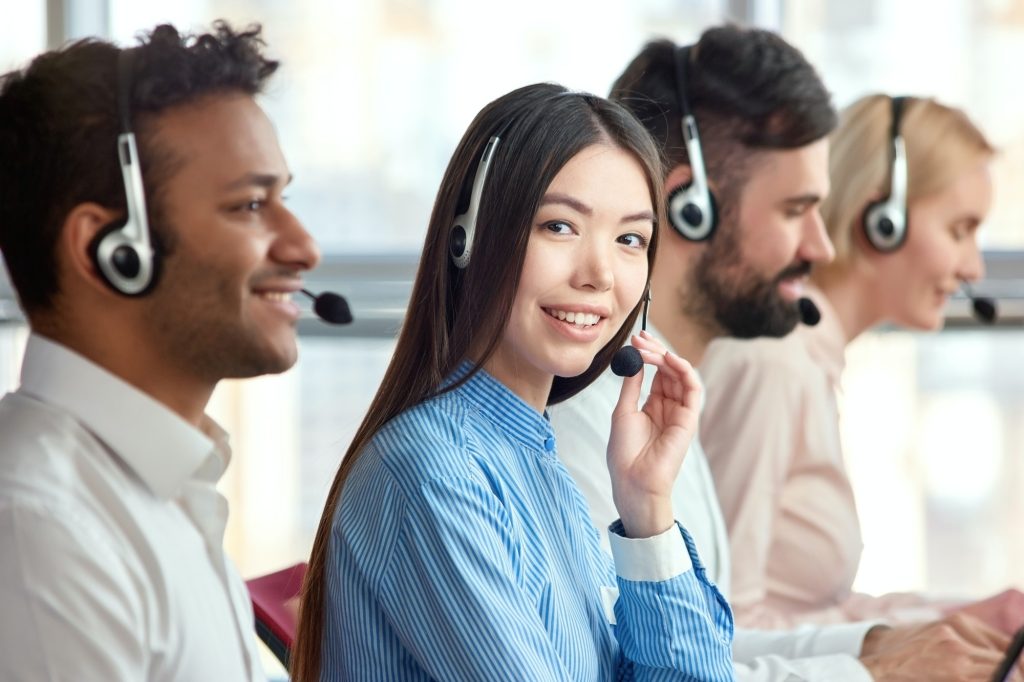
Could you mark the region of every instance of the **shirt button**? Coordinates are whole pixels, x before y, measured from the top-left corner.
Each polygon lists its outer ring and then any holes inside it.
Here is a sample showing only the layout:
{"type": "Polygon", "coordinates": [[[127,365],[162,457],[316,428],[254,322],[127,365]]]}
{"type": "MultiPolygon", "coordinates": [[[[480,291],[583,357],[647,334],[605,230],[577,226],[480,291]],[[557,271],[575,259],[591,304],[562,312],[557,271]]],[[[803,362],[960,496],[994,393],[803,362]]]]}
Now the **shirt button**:
{"type": "Polygon", "coordinates": [[[554,452],[555,448],[555,441],[553,436],[548,436],[544,442],[544,447],[545,451],[549,452],[554,452]]]}

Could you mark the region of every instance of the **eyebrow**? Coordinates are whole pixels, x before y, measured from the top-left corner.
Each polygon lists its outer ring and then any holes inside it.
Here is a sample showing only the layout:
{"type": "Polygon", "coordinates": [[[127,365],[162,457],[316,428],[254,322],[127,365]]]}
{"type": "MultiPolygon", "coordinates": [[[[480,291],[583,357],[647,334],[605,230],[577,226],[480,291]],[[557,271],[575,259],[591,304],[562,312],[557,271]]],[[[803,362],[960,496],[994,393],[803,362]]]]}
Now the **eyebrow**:
{"type": "Polygon", "coordinates": [[[812,205],[820,203],[822,200],[822,196],[814,193],[808,193],[810,194],[801,195],[784,199],[782,203],[789,205],[812,205]]]}
{"type": "MultiPolygon", "coordinates": [[[[589,216],[593,215],[593,209],[572,196],[559,193],[548,193],[541,199],[540,206],[542,207],[547,205],[556,204],[564,205],[584,215],[589,216]]],[[[655,218],[654,213],[649,210],[644,210],[639,212],[627,215],[622,218],[620,222],[625,223],[640,221],[654,222],[655,218]]]]}
{"type": "MultiPolygon", "coordinates": [[[[282,181],[282,176],[275,174],[248,173],[224,186],[226,190],[234,190],[254,186],[268,189],[277,186],[282,181]]],[[[284,180],[283,185],[289,185],[294,177],[290,172],[284,180]]]]}
{"type": "Polygon", "coordinates": [[[983,221],[981,217],[973,213],[969,213],[960,216],[952,221],[952,225],[957,225],[962,224],[969,228],[976,228],[980,226],[983,221]]]}

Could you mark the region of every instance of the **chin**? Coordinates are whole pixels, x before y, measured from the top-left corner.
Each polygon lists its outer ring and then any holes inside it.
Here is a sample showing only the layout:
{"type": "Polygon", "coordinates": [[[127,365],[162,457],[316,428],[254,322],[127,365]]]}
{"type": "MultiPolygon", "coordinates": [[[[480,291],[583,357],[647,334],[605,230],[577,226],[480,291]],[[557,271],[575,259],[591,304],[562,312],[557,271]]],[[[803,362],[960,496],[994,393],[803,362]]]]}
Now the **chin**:
{"type": "Polygon", "coordinates": [[[909,318],[900,322],[900,326],[915,331],[929,332],[942,330],[945,322],[944,310],[939,311],[922,315],[909,317],[909,318]]]}
{"type": "Polygon", "coordinates": [[[594,356],[590,356],[584,359],[575,360],[577,359],[567,360],[557,363],[552,374],[562,378],[570,378],[578,376],[587,371],[593,363],[594,356]]]}
{"type": "Polygon", "coordinates": [[[236,356],[237,360],[235,378],[248,378],[270,374],[280,374],[290,369],[296,364],[298,357],[297,345],[293,342],[289,344],[279,344],[269,345],[262,348],[251,347],[247,353],[240,350],[236,356]]]}

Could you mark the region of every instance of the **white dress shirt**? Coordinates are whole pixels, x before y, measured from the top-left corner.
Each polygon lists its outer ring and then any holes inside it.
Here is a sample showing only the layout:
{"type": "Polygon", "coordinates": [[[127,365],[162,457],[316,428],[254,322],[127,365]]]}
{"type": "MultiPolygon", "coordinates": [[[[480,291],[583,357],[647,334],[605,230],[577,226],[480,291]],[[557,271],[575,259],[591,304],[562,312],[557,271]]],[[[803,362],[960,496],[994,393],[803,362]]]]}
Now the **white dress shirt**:
{"type": "Polygon", "coordinates": [[[230,458],[225,433],[208,418],[201,432],[154,399],[64,347],[39,336],[29,337],[19,389],[0,401],[0,680],[95,680],[100,681],[265,680],[256,653],[252,611],[246,588],[222,549],[228,504],[215,487],[230,458]]]}
{"type": "MultiPolygon", "coordinates": [[[[735,630],[733,652],[737,679],[741,682],[790,682],[800,680],[832,680],[838,682],[858,682],[872,680],[871,676],[858,660],[864,636],[877,621],[825,626],[808,626],[786,631],[735,630]]],[[[606,449],[610,431],[611,415],[618,400],[622,380],[607,371],[584,391],[567,402],[548,408],[559,446],[559,456],[586,497],[595,526],[602,528],[619,517],[612,500],[611,483],[606,464],[606,449]]],[[[710,578],[728,598],[730,567],[730,550],[725,526],[707,461],[698,439],[694,437],[673,490],[673,504],[677,518],[690,532],[710,578]]],[[[654,373],[646,366],[642,401],[648,395],[654,373]]],[[[649,326],[648,331],[658,336],[649,326]]]]}

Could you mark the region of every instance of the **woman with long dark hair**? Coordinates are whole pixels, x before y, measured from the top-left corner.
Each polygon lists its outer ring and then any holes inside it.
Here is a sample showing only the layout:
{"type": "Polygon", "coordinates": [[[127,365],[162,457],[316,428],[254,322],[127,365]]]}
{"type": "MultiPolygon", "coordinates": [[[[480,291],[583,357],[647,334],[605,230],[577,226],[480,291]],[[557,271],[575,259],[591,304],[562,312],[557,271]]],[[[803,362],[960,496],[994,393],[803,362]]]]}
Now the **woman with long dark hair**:
{"type": "Polygon", "coordinates": [[[560,462],[545,408],[580,391],[608,366],[614,352],[626,342],[646,297],[662,198],[659,154],[642,126],[617,104],[543,83],[521,88],[488,104],[470,125],[448,166],[436,200],[406,320],[386,376],[335,478],[310,559],[292,668],[293,679],[494,680],[731,679],[731,611],[705,575],[688,534],[673,520],[670,492],[695,426],[700,390],[691,366],[644,335],[632,337],[645,362],[658,368],[652,398],[638,411],[641,375],[626,379],[609,441],[608,459],[620,520],[610,527],[614,561],[602,552],[585,503],[560,462]]]}

